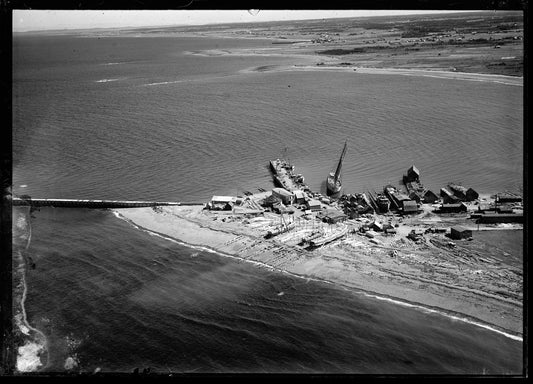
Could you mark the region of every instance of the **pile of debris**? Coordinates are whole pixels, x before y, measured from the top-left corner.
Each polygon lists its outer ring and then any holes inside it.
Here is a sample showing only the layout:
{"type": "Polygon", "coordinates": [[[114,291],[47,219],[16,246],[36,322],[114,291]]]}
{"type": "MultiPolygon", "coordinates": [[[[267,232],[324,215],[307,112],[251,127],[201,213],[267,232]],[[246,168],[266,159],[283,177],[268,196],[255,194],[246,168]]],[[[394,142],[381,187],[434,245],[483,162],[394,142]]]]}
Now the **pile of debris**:
{"type": "Polygon", "coordinates": [[[361,215],[374,213],[374,210],[368,198],[365,193],[342,195],[339,199],[338,203],[343,210],[346,215],[351,219],[353,219],[361,216],[361,215]]]}

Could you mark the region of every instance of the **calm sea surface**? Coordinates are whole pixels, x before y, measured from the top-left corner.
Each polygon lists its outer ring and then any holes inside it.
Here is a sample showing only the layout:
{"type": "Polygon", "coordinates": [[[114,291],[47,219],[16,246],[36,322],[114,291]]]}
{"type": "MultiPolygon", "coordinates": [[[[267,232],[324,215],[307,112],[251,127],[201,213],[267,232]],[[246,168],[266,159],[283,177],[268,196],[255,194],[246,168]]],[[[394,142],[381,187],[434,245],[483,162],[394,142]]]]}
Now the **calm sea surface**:
{"type": "MultiPolygon", "coordinates": [[[[272,72],[250,73],[240,70],[267,65],[307,64],[303,58],[243,56],[208,57],[188,54],[192,51],[272,46],[269,41],[195,38],[96,38],[65,36],[14,36],[13,44],[13,191],[39,198],[126,199],[180,201],[203,201],[215,194],[235,194],[273,186],[267,166],[268,160],[287,155],[314,190],[324,190],[324,177],[334,167],[345,139],[349,146],[343,169],[343,188],[348,193],[380,188],[388,182],[395,183],[412,163],[421,170],[421,181],[435,192],[451,180],[485,193],[519,189],[522,182],[522,87],[491,83],[392,75],[316,72],[272,72]]],[[[68,356],[77,359],[81,370],[127,371],[148,366],[160,372],[336,372],[365,373],[518,373],[522,366],[522,343],[474,326],[365,297],[321,283],[297,279],[165,240],[135,229],[106,211],[44,208],[33,214],[30,253],[38,268],[29,271],[27,308],[30,322],[47,334],[50,354],[48,370],[62,370],[68,356]]]]}

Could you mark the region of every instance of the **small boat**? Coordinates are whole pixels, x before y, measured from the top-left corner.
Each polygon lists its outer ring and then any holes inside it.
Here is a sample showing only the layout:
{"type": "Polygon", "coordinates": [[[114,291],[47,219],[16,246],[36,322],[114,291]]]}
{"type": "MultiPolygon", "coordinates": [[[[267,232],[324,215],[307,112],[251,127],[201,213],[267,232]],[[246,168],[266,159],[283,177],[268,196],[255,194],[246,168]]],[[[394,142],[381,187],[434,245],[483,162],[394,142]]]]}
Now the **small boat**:
{"type": "Polygon", "coordinates": [[[342,165],[346,152],[347,146],[347,142],[345,142],[338,164],[335,172],[330,172],[327,178],[327,190],[328,194],[335,194],[339,193],[342,187],[342,183],[341,172],[342,165]]]}
{"type": "Polygon", "coordinates": [[[331,234],[326,235],[321,237],[315,238],[309,241],[309,248],[311,249],[324,245],[340,238],[347,234],[348,230],[348,227],[344,225],[341,229],[331,234]]]}

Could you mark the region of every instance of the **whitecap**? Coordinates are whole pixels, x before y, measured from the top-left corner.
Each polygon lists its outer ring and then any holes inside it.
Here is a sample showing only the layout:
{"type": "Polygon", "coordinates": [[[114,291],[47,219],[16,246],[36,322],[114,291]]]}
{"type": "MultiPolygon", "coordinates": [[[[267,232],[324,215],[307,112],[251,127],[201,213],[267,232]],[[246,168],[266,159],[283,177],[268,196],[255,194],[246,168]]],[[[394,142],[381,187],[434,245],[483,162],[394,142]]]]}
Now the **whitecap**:
{"type": "Polygon", "coordinates": [[[95,81],[98,83],[110,82],[114,81],[118,81],[120,79],[116,78],[114,79],[103,79],[95,81]]]}
{"type": "Polygon", "coordinates": [[[28,342],[18,348],[17,362],[16,364],[18,372],[33,372],[37,370],[42,364],[40,358],[40,354],[44,349],[43,345],[33,342],[28,342]]]}

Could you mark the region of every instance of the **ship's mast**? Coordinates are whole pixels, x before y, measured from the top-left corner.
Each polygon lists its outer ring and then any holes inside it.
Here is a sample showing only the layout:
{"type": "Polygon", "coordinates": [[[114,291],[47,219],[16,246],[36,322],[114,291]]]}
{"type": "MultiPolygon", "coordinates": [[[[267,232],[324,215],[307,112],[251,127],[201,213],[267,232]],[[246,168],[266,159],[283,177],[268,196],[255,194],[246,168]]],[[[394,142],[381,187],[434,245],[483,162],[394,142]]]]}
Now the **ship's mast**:
{"type": "Polygon", "coordinates": [[[344,157],[346,153],[347,146],[347,142],[345,140],[345,143],[339,161],[334,177],[334,182],[336,183],[338,180],[339,179],[343,161],[344,157]]]}

